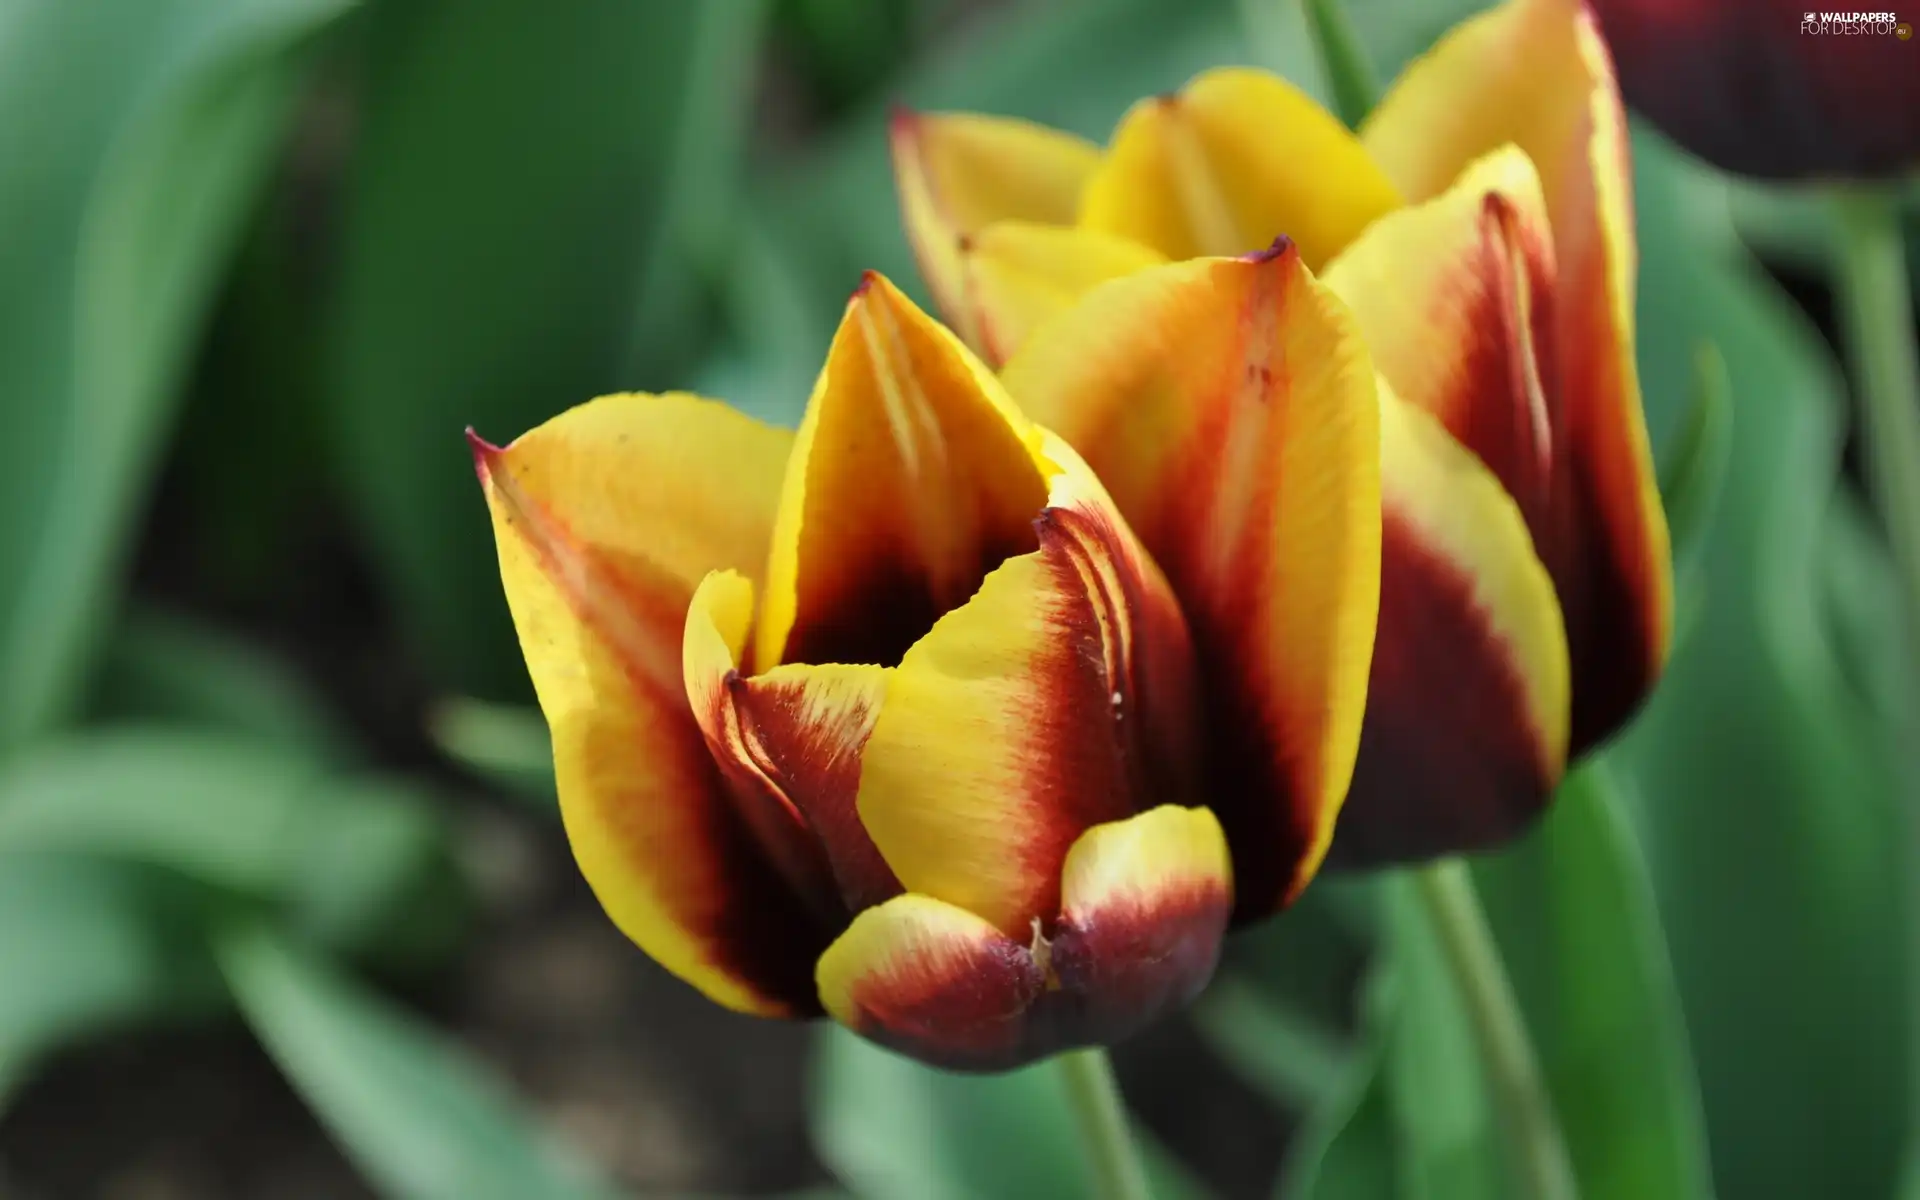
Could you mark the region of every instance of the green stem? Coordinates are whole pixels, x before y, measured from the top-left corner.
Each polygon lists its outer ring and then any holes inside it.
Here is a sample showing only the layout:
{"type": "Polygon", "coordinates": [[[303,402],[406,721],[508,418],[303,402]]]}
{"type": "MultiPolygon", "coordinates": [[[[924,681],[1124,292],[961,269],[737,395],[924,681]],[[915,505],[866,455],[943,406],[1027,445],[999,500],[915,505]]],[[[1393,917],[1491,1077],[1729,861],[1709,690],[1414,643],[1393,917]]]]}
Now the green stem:
{"type": "Polygon", "coordinates": [[[1106,1050],[1094,1048],[1062,1053],[1056,1061],[1095,1172],[1096,1194],[1106,1200],[1152,1200],[1144,1168],[1106,1050]]]}
{"type": "MultiPolygon", "coordinates": [[[[1920,678],[1920,353],[1914,341],[1914,315],[1905,266],[1904,247],[1893,190],[1861,186],[1835,189],[1832,201],[1837,220],[1839,321],[1861,405],[1869,480],[1895,562],[1905,617],[1905,638],[1916,678],[1920,678]]],[[[1909,822],[1908,842],[1920,846],[1920,809],[1909,794],[1896,797],[1909,822]]],[[[1910,1156],[1905,1194],[1920,1198],[1920,1157],[1910,1156]]],[[[1910,794],[1920,762],[1907,748],[1908,770],[1896,774],[1910,794]]],[[[1917,714],[1908,712],[1901,742],[1912,747],[1917,714]]],[[[1920,990],[1920,948],[1910,954],[1915,973],[1912,986],[1920,990]]],[[[1909,889],[1908,909],[1920,916],[1920,891],[1909,889]]]]}
{"type": "Polygon", "coordinates": [[[1579,1194],[1566,1145],[1516,997],[1466,863],[1450,858],[1414,872],[1415,889],[1433,926],[1466,1007],[1498,1111],[1499,1123],[1525,1196],[1532,1200],[1576,1200],[1579,1194]]]}
{"type": "Polygon", "coordinates": [[[1838,218],[1838,279],[1841,326],[1861,397],[1871,484],[1901,579],[1909,649],[1920,667],[1920,362],[1914,340],[1914,316],[1905,268],[1905,250],[1892,190],[1863,188],[1836,190],[1833,203],[1838,218]]]}

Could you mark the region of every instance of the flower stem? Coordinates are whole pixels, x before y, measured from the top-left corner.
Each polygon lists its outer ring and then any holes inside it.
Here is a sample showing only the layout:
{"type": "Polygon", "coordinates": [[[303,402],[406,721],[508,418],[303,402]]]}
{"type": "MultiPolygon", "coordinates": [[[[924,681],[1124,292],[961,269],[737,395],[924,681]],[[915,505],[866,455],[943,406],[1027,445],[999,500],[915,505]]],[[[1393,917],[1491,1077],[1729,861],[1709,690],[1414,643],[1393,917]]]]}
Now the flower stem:
{"type": "Polygon", "coordinates": [[[1900,578],[1909,652],[1920,657],[1920,356],[1914,342],[1914,315],[1905,270],[1905,252],[1893,194],[1890,189],[1863,187],[1836,190],[1833,205],[1838,218],[1838,285],[1841,327],[1861,398],[1871,487],[1889,539],[1900,578]]]}
{"type": "Polygon", "coordinates": [[[1095,1173],[1095,1194],[1106,1200],[1151,1200],[1151,1191],[1107,1052],[1098,1047],[1064,1053],[1056,1060],[1095,1173]]]}
{"type": "Polygon", "coordinates": [[[1491,1086],[1499,1120],[1522,1189],[1520,1194],[1532,1200],[1576,1200],[1579,1192],[1557,1115],[1541,1074],[1528,1030],[1466,863],[1450,858],[1414,872],[1415,890],[1433,926],[1472,1023],[1475,1039],[1491,1086]]]}

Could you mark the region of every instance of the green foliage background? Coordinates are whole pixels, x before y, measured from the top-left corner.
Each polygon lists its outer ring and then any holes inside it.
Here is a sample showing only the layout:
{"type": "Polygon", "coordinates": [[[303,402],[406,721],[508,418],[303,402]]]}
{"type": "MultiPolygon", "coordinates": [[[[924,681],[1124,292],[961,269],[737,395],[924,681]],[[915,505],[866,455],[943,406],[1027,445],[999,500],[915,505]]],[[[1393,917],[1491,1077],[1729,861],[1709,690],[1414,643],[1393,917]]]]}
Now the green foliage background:
{"type": "MultiPolygon", "coordinates": [[[[1296,0],[917,0],[0,0],[0,389],[10,452],[0,479],[0,1105],[68,1048],[139,1025],[245,1021],[377,1192],[400,1197],[610,1196],[604,1172],[554,1141],[459,1041],[390,997],[386,982],[432,973],[464,945],[470,879],[450,836],[471,797],[446,762],[547,809],[544,743],[496,580],[490,535],[459,433],[469,423],[502,440],[598,392],[692,386],[772,420],[794,421],[849,287],[868,266],[917,285],[897,223],[882,131],[888,102],[1015,113],[1103,138],[1127,105],[1217,63],[1259,63],[1327,96],[1296,0]],[[432,711],[346,712],[221,612],[267,594],[328,592],[327,571],[286,531],[317,505],[366,574],[432,711]],[[365,731],[384,720],[445,756],[405,771],[365,731]],[[205,604],[156,605],[182,575],[205,604]]],[[[1688,455],[1705,351],[1724,363],[1725,485],[1682,565],[1683,639],[1666,685],[1602,766],[1576,776],[1535,835],[1475,867],[1560,1107],[1588,1200],[1896,1196],[1913,1134],[1911,796],[1893,761],[1914,706],[1881,536],[1841,469],[1847,392],[1827,343],[1755,258],[1820,284],[1830,231],[1808,195],[1731,184],[1641,128],[1633,138],[1642,254],[1639,351],[1650,424],[1663,463],[1688,455]]],[[[1390,879],[1320,884],[1293,914],[1242,940],[1191,1022],[1211,1052],[1270,1103],[1272,1139],[1290,1138],[1275,1195],[1322,1200],[1506,1196],[1485,1090],[1422,915],[1390,879]]],[[[869,1198],[1089,1196],[1051,1076],[948,1079],[823,1030],[809,1110],[816,1153],[849,1192],[869,1198]]],[[[1350,0],[1363,46],[1385,79],[1474,4],[1350,0]]],[[[1163,1196],[1207,1194],[1172,1150],[1156,1153],[1163,1196]]]]}

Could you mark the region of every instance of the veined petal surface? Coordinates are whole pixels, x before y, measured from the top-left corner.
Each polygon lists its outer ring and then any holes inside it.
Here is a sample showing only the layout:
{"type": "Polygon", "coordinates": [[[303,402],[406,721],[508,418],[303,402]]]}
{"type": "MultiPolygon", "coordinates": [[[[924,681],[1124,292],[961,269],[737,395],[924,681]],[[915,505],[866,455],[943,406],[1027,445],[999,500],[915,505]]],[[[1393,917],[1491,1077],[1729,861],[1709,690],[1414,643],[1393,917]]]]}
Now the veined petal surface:
{"type": "Polygon", "coordinates": [[[978,351],[983,345],[973,311],[965,302],[964,251],[970,240],[995,223],[1008,220],[1047,225],[1069,226],[1075,220],[1083,188],[1099,161],[1100,149],[1083,139],[1022,120],[962,113],[921,113],[899,110],[891,121],[889,135],[896,181],[908,238],[936,303],[960,335],[978,351]]]}
{"type": "Polygon", "coordinates": [[[894,664],[940,615],[967,601],[993,567],[1036,546],[1032,518],[1046,503],[1046,488],[998,382],[961,343],[878,274],[870,273],[848,305],[793,445],[780,500],[756,635],[755,671],[787,662],[894,664]]]}
{"type": "Polygon", "coordinates": [[[1418,861],[1500,845],[1545,810],[1565,766],[1569,708],[1567,646],[1554,589],[1517,506],[1488,469],[1426,412],[1399,399],[1384,380],[1380,386],[1383,528],[1380,614],[1358,760],[1328,863],[1346,869],[1418,861]]]}
{"type": "Polygon", "coordinates": [[[752,572],[764,560],[790,434],[761,425],[717,402],[673,394],[608,396],[564,413],[502,449],[474,439],[476,465],[493,517],[505,591],[553,742],[562,817],[580,868],[616,925],[661,964],[727,1007],[772,1016],[817,1012],[810,962],[834,932],[816,923],[775,863],[802,834],[797,824],[755,831],[730,804],[687,699],[680,663],[683,626],[695,586],[706,571],[730,567],[752,572]]]}
{"type": "Polygon", "coordinates": [[[1305,268],[1296,249],[1284,243],[1261,255],[1176,263],[1102,285],[1033,340],[1005,371],[1007,387],[1025,410],[1077,447],[1172,585],[1189,622],[1200,666],[1207,744],[1207,801],[1219,814],[1233,848],[1238,911],[1246,919],[1279,909],[1310,879],[1328,844],[1357,750],[1379,599],[1380,453],[1374,371],[1348,312],[1305,268]]]}
{"type": "Polygon", "coordinates": [[[1576,755],[1605,739],[1629,717],[1663,670],[1671,641],[1672,589],[1669,538],[1656,489],[1634,358],[1633,294],[1636,263],[1626,129],[1612,64],[1591,12],[1581,0],[1510,0],[1458,26],[1404,73],[1362,130],[1363,142],[1410,201],[1440,195],[1471,162],[1509,142],[1524,151],[1538,170],[1556,247],[1555,337],[1561,400],[1557,453],[1566,473],[1567,558],[1553,563],[1565,613],[1574,675],[1573,751],[1576,755]]]}
{"type": "Polygon", "coordinates": [[[840,1022],[875,1041],[939,1066],[965,1070],[1005,1070],[1071,1047],[1111,1043],[1130,1035],[1195,996],[1213,974],[1232,904],[1227,848],[1218,821],[1208,810],[1164,806],[1088,830],[1069,851],[1059,891],[1063,907],[1056,920],[1039,920],[1018,938],[956,905],[911,892],[861,914],[821,958],[817,976],[822,1006],[840,1022]]]}
{"type": "Polygon", "coordinates": [[[1246,68],[1222,68],[1202,73],[1178,92],[1141,101],[1125,116],[1102,163],[1087,185],[1081,209],[1082,225],[1146,243],[1175,260],[1204,255],[1235,255],[1255,251],[1283,235],[1294,241],[1308,265],[1317,270],[1375,219],[1401,203],[1397,191],[1353,135],[1313,99],[1272,73],[1246,68]]]}
{"type": "Polygon", "coordinates": [[[1039,550],[1009,560],[989,574],[972,600],[941,618],[889,675],[880,715],[866,746],[858,805],[861,819],[905,888],[967,910],[1012,938],[1059,911],[1062,861],[1087,829],[1161,803],[1197,801],[1195,708],[1192,650],[1184,620],[1164,578],[1138,545],[1092,474],[1064,442],[1035,430],[1035,452],[1051,478],[1047,503],[1037,522],[1039,550]]]}

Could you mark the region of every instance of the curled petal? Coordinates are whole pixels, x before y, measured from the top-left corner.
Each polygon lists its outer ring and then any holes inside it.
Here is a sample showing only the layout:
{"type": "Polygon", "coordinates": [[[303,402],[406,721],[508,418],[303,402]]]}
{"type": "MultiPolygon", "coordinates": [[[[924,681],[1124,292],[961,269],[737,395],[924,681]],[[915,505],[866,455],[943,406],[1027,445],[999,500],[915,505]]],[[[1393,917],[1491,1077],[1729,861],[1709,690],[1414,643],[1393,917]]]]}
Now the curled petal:
{"type": "Polygon", "coordinates": [[[1228,854],[1218,821],[1206,810],[1163,806],[1118,823],[1088,829],[1067,858],[1061,895],[1065,906],[1050,938],[1040,922],[1018,939],[964,909],[927,896],[907,894],[861,914],[819,961],[817,977],[822,1004],[836,1020],[882,1044],[943,1068],[993,1071],[1018,1066],[1060,1050],[1120,1041],[1193,997],[1211,977],[1232,906],[1228,854]]]}
{"type": "Polygon", "coordinates": [[[791,438],[715,402],[675,394],[610,396],[573,409],[501,449],[474,438],[476,466],[492,512],[505,591],[553,741],[557,784],[567,834],[583,873],[615,923],[649,955],[720,1003],[750,1013],[798,1015],[817,1011],[810,961],[834,932],[815,923],[775,862],[803,837],[797,823],[754,830],[730,804],[686,697],[680,666],[682,629],[695,584],[709,569],[753,566],[764,560],[779,475],[791,438]]]}
{"type": "Polygon", "coordinates": [[[1490,469],[1525,513],[1542,555],[1552,562],[1556,532],[1548,518],[1559,392],[1552,321],[1555,277],[1551,237],[1536,173],[1524,154],[1511,144],[1477,162],[1443,195],[1385,216],[1332,264],[1323,279],[1352,309],[1379,372],[1400,398],[1433,415],[1490,469]]]}
{"type": "Polygon", "coordinates": [[[908,236],[921,270],[940,308],[968,344],[984,353],[981,332],[965,296],[964,246],[990,225],[1005,220],[1064,226],[1074,222],[1084,184],[1099,162],[1099,149],[1082,139],[1021,120],[968,114],[923,114],[899,110],[890,124],[890,139],[896,182],[908,236]]]}
{"type": "Polygon", "coordinates": [[[890,675],[880,715],[865,750],[858,805],[861,819],[905,888],[964,908],[1012,937],[1058,910],[1061,864],[1074,842],[1092,825],[1124,818],[1153,802],[1193,798],[1194,731],[1190,644],[1181,614],[1163,578],[1133,539],[1096,481],[1065,443],[1042,436],[1039,453],[1053,477],[1047,506],[1037,522],[1040,550],[1010,560],[989,574],[972,600],[942,618],[890,675]]]}
{"type": "Polygon", "coordinates": [[[1555,563],[1575,676],[1572,750],[1577,755],[1607,737],[1630,717],[1664,668],[1671,638],[1672,590],[1669,538],[1655,484],[1634,359],[1633,300],[1636,265],[1625,122],[1607,50],[1582,0],[1511,0],[1458,26],[1403,75],[1361,132],[1367,146],[1411,201],[1439,195],[1470,162],[1511,142],[1537,167],[1555,244],[1554,342],[1560,386],[1556,457],[1564,467],[1566,527],[1555,563]]]}
{"type": "Polygon", "coordinates": [[[1380,394],[1384,518],[1380,615],[1358,761],[1329,859],[1331,867],[1373,867],[1489,848],[1509,839],[1544,809],[1564,770],[1567,748],[1569,681],[1566,641],[1552,583],[1538,559],[1518,508],[1490,472],[1425,412],[1398,399],[1383,381],[1380,394]]]}
{"type": "Polygon", "coordinates": [[[1144,244],[1086,229],[1008,221],[989,226],[963,244],[960,253],[964,282],[956,328],[976,330],[968,342],[989,364],[1002,365],[1023,345],[1034,329],[1066,309],[1097,284],[1166,262],[1164,256],[1144,244]]]}
{"type": "Polygon", "coordinates": [[[987,369],[950,334],[880,276],[871,272],[849,303],[794,443],[781,498],[756,638],[755,669],[763,671],[781,662],[893,664],[940,614],[966,601],[994,565],[1034,548],[1032,517],[1045,503],[1046,486],[1023,441],[1022,422],[987,369]]]}
{"type": "Polygon", "coordinates": [[[1124,118],[1100,167],[1086,187],[1080,218],[1085,226],[1151,245],[1172,259],[1247,253],[1285,235],[1295,242],[1308,263],[1317,268],[1357,236],[1371,221],[1400,204],[1398,193],[1352,134],[1312,99],[1275,75],[1253,69],[1223,68],[1202,73],[1178,92],[1141,101],[1124,118]]]}
{"type": "Polygon", "coordinates": [[[1188,619],[1198,657],[1207,729],[1208,799],[1229,832],[1240,915],[1261,916],[1283,905],[1311,878],[1331,837],[1358,743],[1379,594],[1380,466],[1374,371],[1345,307],[1309,275],[1291,245],[1242,259],[1200,260],[1150,270],[1104,285],[1046,328],[1008,367],[1004,378],[1018,403],[1083,453],[1167,577],[1188,619]]]}
{"type": "Polygon", "coordinates": [[[883,668],[854,665],[787,665],[750,678],[737,669],[752,623],[752,583],[734,571],[710,573],[695,592],[686,624],[684,659],[688,696],[709,748],[728,783],[737,810],[750,821],[778,832],[799,824],[813,835],[796,843],[762,839],[784,854],[776,862],[796,891],[826,922],[837,926],[847,913],[878,904],[902,890],[860,823],[854,806],[860,778],[860,755],[877,718],[885,685],[883,668]]]}
{"type": "Polygon", "coordinates": [[[1911,40],[1916,13],[1911,7],[1883,22],[1826,22],[1791,0],[1589,0],[1614,56],[1625,100],[1689,150],[1727,171],[1768,178],[1891,176],[1920,165],[1920,77],[1911,40]]]}

